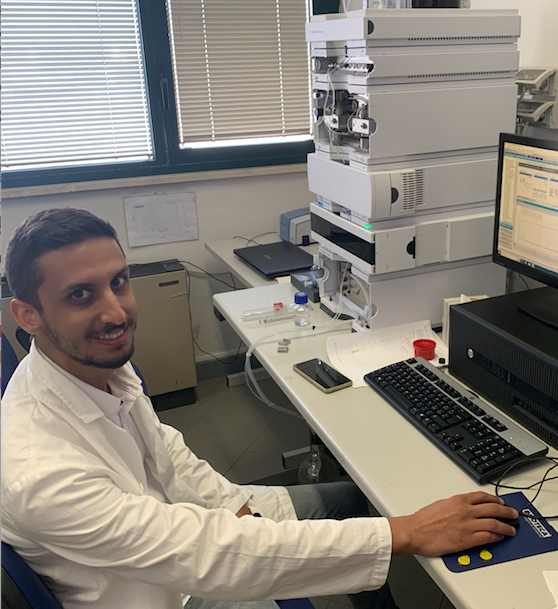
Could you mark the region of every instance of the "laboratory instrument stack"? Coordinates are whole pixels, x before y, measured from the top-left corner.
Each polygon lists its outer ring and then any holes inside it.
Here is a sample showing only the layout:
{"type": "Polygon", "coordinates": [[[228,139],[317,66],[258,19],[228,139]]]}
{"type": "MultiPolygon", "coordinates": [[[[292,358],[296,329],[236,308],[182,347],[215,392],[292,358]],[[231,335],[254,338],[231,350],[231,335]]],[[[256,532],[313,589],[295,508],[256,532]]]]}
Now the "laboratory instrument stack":
{"type": "Polygon", "coordinates": [[[419,319],[430,319],[435,326],[441,322],[444,298],[466,293],[502,294],[504,290],[504,272],[491,262],[496,184],[497,147],[500,132],[514,132],[516,119],[519,19],[517,10],[405,9],[399,10],[362,9],[346,13],[314,16],[306,27],[306,37],[311,46],[311,76],[315,152],[308,157],[309,188],[319,199],[311,205],[312,237],[321,245],[314,262],[326,271],[319,287],[322,307],[333,315],[341,308],[356,319],[355,329],[376,328],[419,319]],[[348,263],[351,280],[340,285],[348,263]]]}

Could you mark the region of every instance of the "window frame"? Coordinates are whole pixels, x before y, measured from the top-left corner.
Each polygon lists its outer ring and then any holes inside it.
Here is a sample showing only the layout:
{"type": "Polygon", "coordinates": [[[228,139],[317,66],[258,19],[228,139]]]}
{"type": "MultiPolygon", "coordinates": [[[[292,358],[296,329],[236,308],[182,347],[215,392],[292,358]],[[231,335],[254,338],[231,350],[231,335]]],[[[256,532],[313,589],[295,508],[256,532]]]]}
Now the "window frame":
{"type": "Polygon", "coordinates": [[[147,99],[150,117],[154,159],[145,161],[117,162],[86,165],[18,170],[6,170],[2,172],[2,188],[15,188],[89,181],[244,168],[305,163],[307,154],[314,151],[314,144],[312,140],[297,142],[200,148],[180,148],[176,105],[173,82],[170,43],[167,22],[166,5],[163,0],[138,0],[141,42],[146,73],[147,99]]]}

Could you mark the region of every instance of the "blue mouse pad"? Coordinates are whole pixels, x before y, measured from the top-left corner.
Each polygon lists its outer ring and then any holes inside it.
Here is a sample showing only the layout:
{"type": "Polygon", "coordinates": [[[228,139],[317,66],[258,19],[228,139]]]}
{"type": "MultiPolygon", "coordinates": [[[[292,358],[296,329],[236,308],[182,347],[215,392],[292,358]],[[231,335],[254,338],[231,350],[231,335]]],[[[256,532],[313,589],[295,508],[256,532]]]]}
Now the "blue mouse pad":
{"type": "MultiPolygon", "coordinates": [[[[461,572],[543,553],[558,550],[558,532],[545,521],[534,520],[519,515],[520,524],[515,537],[507,537],[502,541],[485,546],[481,546],[462,552],[450,554],[442,557],[445,564],[451,572],[461,572]]],[[[522,492],[516,492],[501,496],[508,505],[520,511],[528,504],[528,500],[522,492]]],[[[541,515],[532,505],[523,511],[532,513],[535,517],[541,515]]]]}

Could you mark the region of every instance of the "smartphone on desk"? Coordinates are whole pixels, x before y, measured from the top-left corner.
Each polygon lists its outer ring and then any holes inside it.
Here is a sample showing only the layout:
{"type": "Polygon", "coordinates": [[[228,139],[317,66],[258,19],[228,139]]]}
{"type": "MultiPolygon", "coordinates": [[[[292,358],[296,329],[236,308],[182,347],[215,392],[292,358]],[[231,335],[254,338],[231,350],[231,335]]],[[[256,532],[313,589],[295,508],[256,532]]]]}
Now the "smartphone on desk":
{"type": "Polygon", "coordinates": [[[330,393],[352,385],[352,381],[340,373],[327,363],[320,359],[317,358],[293,365],[294,370],[313,384],[322,391],[326,393],[330,393]]]}

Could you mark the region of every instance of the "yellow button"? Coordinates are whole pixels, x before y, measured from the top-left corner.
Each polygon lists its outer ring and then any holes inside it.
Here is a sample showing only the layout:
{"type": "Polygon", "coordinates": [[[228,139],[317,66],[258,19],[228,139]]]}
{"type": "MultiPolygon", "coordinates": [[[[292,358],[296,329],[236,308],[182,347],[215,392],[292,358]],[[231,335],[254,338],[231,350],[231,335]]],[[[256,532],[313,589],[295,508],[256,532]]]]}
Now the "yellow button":
{"type": "Polygon", "coordinates": [[[479,557],[487,562],[493,558],[493,556],[488,550],[484,549],[480,552],[479,557]]]}
{"type": "Polygon", "coordinates": [[[459,563],[460,564],[466,566],[470,564],[471,560],[469,556],[467,555],[462,555],[457,559],[459,563]]]}

